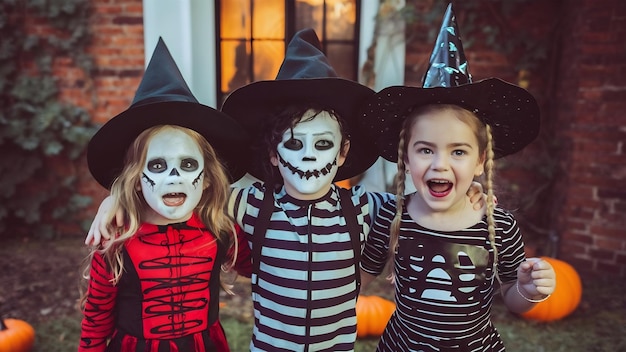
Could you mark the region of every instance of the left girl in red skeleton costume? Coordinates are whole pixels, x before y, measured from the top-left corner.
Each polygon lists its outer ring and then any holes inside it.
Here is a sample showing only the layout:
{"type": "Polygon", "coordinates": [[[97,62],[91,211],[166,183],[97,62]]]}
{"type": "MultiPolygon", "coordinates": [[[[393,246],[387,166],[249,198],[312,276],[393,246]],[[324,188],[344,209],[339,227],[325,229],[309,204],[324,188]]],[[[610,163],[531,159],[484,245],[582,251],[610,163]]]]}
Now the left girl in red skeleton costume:
{"type": "Polygon", "coordinates": [[[216,110],[198,103],[189,90],[164,43],[160,39],[131,107],[106,123],[91,140],[88,151],[89,168],[95,179],[111,191],[111,201],[126,214],[125,228],[117,230],[118,236],[92,251],[88,279],[88,289],[83,298],[83,318],[79,351],[230,351],[219,318],[220,271],[233,267],[240,275],[251,276],[250,250],[233,219],[225,211],[229,195],[229,185],[243,175],[247,136],[235,121],[216,110]]]}

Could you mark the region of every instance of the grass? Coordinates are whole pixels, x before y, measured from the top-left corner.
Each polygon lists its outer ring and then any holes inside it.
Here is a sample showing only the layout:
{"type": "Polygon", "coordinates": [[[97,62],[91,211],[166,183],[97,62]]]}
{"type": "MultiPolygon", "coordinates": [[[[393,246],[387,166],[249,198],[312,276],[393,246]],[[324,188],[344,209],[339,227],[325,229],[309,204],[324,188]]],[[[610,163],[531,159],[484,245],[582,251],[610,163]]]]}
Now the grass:
{"type": "MultiPolygon", "coordinates": [[[[7,318],[11,317],[26,320],[36,329],[35,347],[32,352],[59,352],[76,351],[79,337],[81,316],[73,306],[77,297],[76,282],[79,276],[79,264],[85,255],[81,237],[55,241],[53,245],[38,241],[28,241],[0,242],[0,265],[3,269],[2,283],[0,287],[0,317],[7,318]]],[[[544,323],[526,320],[508,312],[499,300],[495,300],[491,317],[499,331],[509,352],[583,352],[626,351],[626,296],[623,289],[623,277],[604,278],[588,276],[582,278],[583,288],[582,299],[577,309],[570,315],[559,321],[544,323]]],[[[221,311],[222,322],[233,352],[248,351],[252,327],[249,279],[238,278],[235,284],[236,296],[224,296],[220,298],[224,305],[221,311]]],[[[389,299],[392,295],[392,289],[383,278],[378,278],[362,292],[367,295],[376,294],[389,299]]],[[[358,352],[374,351],[378,339],[359,339],[354,350],[358,352]]]]}
{"type": "MultiPolygon", "coordinates": [[[[492,317],[509,351],[518,352],[579,352],[626,351],[626,299],[618,279],[606,279],[593,278],[583,281],[583,297],[577,310],[570,315],[559,321],[544,323],[526,320],[508,312],[499,300],[495,302],[492,317]]],[[[35,325],[37,335],[34,352],[57,352],[75,350],[80,330],[79,322],[81,317],[77,314],[46,321],[35,325]]],[[[233,352],[247,351],[252,329],[251,319],[243,319],[223,314],[222,321],[233,352]]],[[[355,351],[374,351],[378,339],[357,340],[355,351]]]]}

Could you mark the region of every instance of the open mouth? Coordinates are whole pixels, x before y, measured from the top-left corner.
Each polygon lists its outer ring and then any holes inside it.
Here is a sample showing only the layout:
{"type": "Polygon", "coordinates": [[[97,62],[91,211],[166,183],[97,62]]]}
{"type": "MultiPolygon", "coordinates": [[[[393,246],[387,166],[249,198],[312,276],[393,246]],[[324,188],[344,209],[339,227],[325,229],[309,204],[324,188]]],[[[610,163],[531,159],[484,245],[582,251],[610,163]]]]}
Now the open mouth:
{"type": "Polygon", "coordinates": [[[181,206],[185,201],[187,196],[183,193],[168,193],[162,197],[163,201],[166,206],[172,206],[170,207],[181,206]]]}
{"type": "Polygon", "coordinates": [[[454,184],[446,180],[430,180],[426,182],[428,183],[427,184],[431,194],[432,195],[436,197],[443,197],[449,194],[454,184]]]}

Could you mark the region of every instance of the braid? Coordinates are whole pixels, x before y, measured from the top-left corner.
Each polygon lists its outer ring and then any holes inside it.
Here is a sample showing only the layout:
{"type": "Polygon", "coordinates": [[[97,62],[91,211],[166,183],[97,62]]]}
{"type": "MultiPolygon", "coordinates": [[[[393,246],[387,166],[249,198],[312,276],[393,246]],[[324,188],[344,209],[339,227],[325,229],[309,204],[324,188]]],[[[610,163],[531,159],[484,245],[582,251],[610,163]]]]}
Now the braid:
{"type": "Polygon", "coordinates": [[[487,207],[486,211],[488,227],[488,237],[490,245],[493,250],[494,254],[493,271],[497,280],[501,283],[497,269],[498,259],[498,252],[495,239],[496,234],[494,214],[495,205],[493,191],[494,165],[494,145],[491,126],[487,124],[486,128],[487,141],[486,154],[485,171],[486,177],[487,207]]]}
{"type": "MultiPolygon", "coordinates": [[[[396,212],[390,226],[390,233],[388,255],[388,259],[387,263],[392,269],[395,258],[395,252],[398,245],[404,202],[405,182],[406,177],[405,168],[405,152],[404,152],[406,143],[408,126],[410,126],[409,120],[413,120],[409,118],[405,120],[399,135],[397,171],[394,180],[396,187],[396,212]]],[[[390,270],[390,276],[393,276],[393,270],[390,270]]]]}

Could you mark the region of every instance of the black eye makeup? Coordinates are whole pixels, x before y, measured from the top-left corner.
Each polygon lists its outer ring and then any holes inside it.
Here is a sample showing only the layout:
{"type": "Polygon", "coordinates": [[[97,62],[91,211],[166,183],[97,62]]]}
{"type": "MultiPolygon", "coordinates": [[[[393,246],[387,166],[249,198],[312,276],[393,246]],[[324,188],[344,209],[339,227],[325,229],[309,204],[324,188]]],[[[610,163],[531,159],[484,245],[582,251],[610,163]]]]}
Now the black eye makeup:
{"type": "Polygon", "coordinates": [[[163,172],[168,169],[167,168],[167,162],[162,158],[158,158],[148,161],[147,165],[147,169],[151,172],[155,173],[159,173],[163,172]]]}
{"type": "Polygon", "coordinates": [[[315,143],[315,148],[318,150],[328,150],[333,148],[334,146],[334,144],[331,140],[327,140],[323,139],[325,140],[320,140],[315,143]]]}
{"type": "Polygon", "coordinates": [[[291,138],[283,143],[283,145],[286,149],[293,150],[299,150],[303,148],[303,144],[302,141],[295,139],[291,138]]]}
{"type": "Polygon", "coordinates": [[[181,165],[180,166],[181,170],[190,172],[193,171],[197,170],[199,167],[199,163],[196,159],[190,158],[186,158],[181,161],[181,165]]]}

